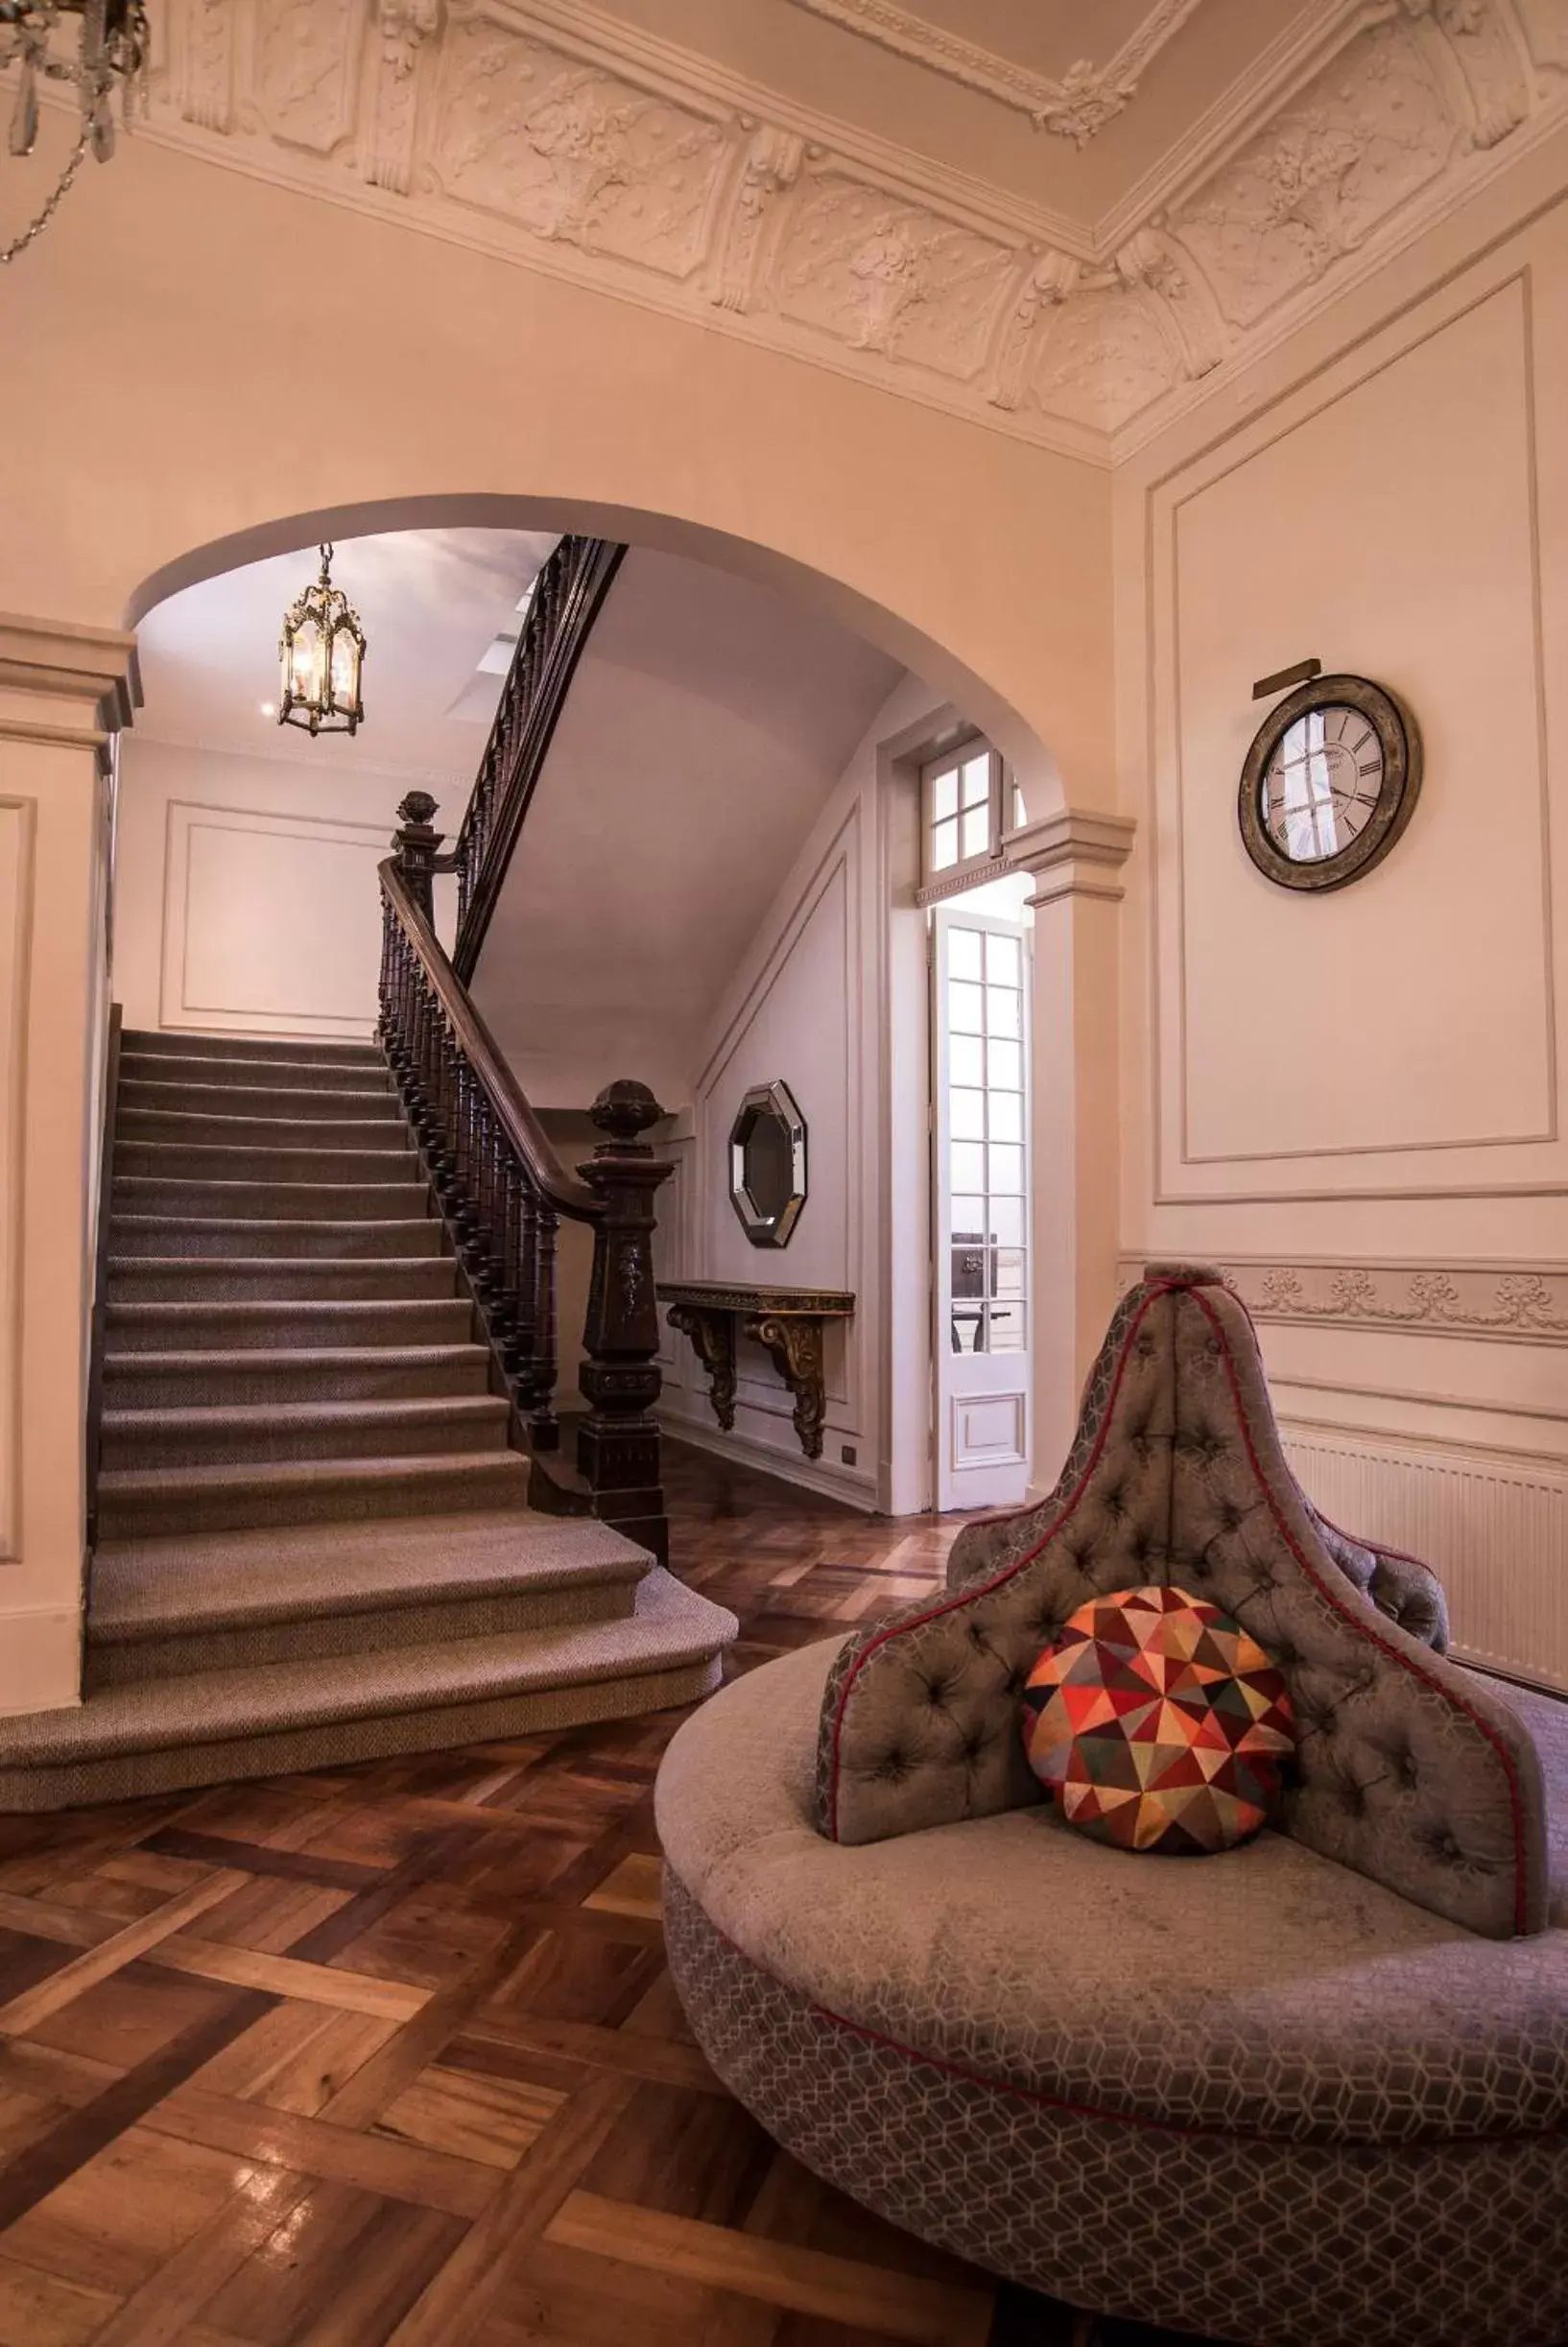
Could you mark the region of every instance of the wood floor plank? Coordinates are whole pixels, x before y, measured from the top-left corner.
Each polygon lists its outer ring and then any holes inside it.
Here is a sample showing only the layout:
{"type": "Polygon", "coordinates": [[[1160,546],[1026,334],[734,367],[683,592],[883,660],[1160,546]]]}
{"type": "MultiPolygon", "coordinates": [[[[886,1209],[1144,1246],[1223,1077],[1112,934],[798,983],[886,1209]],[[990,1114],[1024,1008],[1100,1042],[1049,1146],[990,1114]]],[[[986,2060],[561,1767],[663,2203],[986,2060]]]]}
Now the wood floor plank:
{"type": "Polygon", "coordinates": [[[989,2289],[935,2284],[805,2248],[764,2240],[718,2225],[614,2201],[582,2190],[571,2193],[546,2229],[548,2240],[629,2263],[883,2334],[916,2347],[986,2347],[993,2302],[989,2289]]]}
{"type": "Polygon", "coordinates": [[[38,2271],[0,2255],[0,2347],[84,2347],[116,2310],[118,2302],[108,2295],[38,2271]]]}
{"type": "Polygon", "coordinates": [[[228,1896],[246,1878],[236,1872],[223,1870],[163,1903],[0,2008],[0,2035],[20,2036],[63,2008],[75,1999],[228,1896]]]}
{"type": "Polygon", "coordinates": [[[310,2002],[393,2022],[412,2020],[429,2000],[430,1991],[343,1969],[270,1955],[178,1932],[148,1952],[151,1962],[204,1980],[262,1989],[281,1997],[310,2002]]]}
{"type": "Polygon", "coordinates": [[[166,2098],[145,2122],[154,2131],[272,2166],[281,2167],[392,2199],[467,2218],[479,2217],[490,2204],[497,2185],[497,2171],[486,2165],[292,2113],[270,2109],[196,2087],[182,2087],[166,2098]]]}
{"type": "MultiPolygon", "coordinates": [[[[229,2280],[290,2216],[310,2191],[310,2180],[280,2169],[246,2167],[239,2187],[141,2288],[127,2299],[93,2340],[93,2347],[192,2347],[194,2320],[229,2280]]],[[[219,2334],[203,2332],[209,2347],[219,2347],[219,2334]]]]}

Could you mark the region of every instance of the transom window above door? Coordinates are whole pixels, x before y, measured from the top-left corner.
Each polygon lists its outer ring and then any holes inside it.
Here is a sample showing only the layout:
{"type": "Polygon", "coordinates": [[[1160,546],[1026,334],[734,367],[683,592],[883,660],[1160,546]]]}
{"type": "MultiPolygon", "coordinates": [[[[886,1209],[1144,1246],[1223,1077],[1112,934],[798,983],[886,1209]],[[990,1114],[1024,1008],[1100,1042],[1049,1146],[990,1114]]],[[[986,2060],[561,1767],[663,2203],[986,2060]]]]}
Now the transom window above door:
{"type": "Polygon", "coordinates": [[[954,877],[985,867],[997,860],[1005,829],[1015,828],[1024,819],[1020,796],[999,755],[982,737],[975,736],[922,767],[922,883],[950,885],[954,877]]]}

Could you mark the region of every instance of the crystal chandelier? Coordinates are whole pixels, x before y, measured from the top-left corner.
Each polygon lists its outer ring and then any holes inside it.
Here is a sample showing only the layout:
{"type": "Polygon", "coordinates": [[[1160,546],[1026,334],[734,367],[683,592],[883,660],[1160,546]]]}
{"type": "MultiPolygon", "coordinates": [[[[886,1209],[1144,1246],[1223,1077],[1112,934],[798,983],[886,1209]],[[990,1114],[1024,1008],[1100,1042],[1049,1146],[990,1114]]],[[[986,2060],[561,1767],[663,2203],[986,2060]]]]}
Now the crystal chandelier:
{"type": "Polygon", "coordinates": [[[344,731],[352,735],[364,718],[360,681],[368,643],[357,614],[330,579],[331,543],[321,544],[320,579],[302,591],[284,616],[279,651],[281,665],[281,698],[277,721],[306,728],[313,736],[324,731],[344,731]]]}
{"type": "Polygon", "coordinates": [[[38,236],[70,188],[89,149],[98,161],[108,160],[115,147],[111,99],[117,83],[122,85],[122,110],[129,125],[131,93],[139,87],[148,59],[149,31],[143,0],[0,0],[0,71],[19,62],[20,70],[9,137],[9,153],[17,158],[32,154],[39,128],[38,87],[41,80],[74,83],[82,117],[79,135],[59,181],[39,212],[12,242],[0,245],[0,264],[10,263],[38,236]],[[74,54],[55,37],[64,18],[81,18],[81,31],[74,54]]]}

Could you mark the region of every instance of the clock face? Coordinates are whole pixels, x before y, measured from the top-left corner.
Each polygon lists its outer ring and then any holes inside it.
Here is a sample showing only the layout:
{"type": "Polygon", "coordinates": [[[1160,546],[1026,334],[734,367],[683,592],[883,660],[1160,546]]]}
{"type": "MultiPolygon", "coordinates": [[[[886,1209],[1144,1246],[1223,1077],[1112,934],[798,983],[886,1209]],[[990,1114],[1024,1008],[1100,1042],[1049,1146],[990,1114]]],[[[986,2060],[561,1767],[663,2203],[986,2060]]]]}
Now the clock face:
{"type": "Polygon", "coordinates": [[[1279,885],[1298,890],[1328,890],[1363,874],[1387,853],[1410,818],[1420,780],[1420,742],[1413,719],[1391,694],[1363,677],[1319,676],[1294,690],[1271,711],[1251,745],[1243,771],[1238,809],[1243,841],[1257,868],[1279,885]]]}

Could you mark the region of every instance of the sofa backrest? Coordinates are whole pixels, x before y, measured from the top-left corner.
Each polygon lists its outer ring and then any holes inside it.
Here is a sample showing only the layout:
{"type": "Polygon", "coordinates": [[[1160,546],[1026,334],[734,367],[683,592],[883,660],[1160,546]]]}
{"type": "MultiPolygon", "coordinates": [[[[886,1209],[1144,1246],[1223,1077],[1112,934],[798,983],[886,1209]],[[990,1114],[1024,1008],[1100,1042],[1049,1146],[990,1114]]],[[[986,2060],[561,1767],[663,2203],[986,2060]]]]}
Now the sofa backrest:
{"type": "Polygon", "coordinates": [[[1298,1719],[1298,1758],[1278,1825],[1309,1846],[1466,1928],[1500,1937],[1543,1928],[1546,1903],[1545,1805],[1539,1765],[1527,1730],[1503,1696],[1384,1618],[1339,1567],[1284,1458],[1252,1329],[1244,1309],[1214,1272],[1196,1267],[1155,1267],[1120,1305],[1089,1380],[1076,1440],[1056,1492],[1036,1509],[965,1532],[977,1568],[966,1583],[849,1639],[828,1684],[819,1748],[819,1825],[834,1839],[859,1842],[1029,1803],[1043,1796],[1024,1759],[1018,1722],[1022,1688],[1034,1659],[1086,1599],[1138,1583],[1168,1582],[1213,1600],[1240,1621],[1285,1672],[1298,1719]]]}

